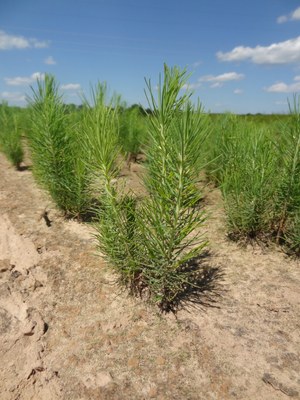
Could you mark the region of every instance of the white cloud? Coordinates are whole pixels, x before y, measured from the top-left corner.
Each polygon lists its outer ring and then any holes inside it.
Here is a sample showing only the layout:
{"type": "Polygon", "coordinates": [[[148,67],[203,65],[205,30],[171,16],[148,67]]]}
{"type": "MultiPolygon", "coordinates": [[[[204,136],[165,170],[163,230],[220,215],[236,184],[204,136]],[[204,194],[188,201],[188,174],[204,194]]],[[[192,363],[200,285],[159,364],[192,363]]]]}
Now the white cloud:
{"type": "Polygon", "coordinates": [[[300,90],[300,82],[298,83],[287,84],[283,82],[279,82],[275,84],[274,84],[267,88],[264,89],[268,92],[287,93],[299,92],[300,90]]]}
{"type": "Polygon", "coordinates": [[[216,76],[212,75],[208,75],[200,77],[199,80],[201,82],[205,82],[222,83],[230,81],[234,81],[243,79],[244,78],[244,74],[239,74],[235,72],[229,72],[227,73],[221,74],[216,76]]]}
{"type": "Polygon", "coordinates": [[[80,84],[76,83],[69,83],[71,84],[67,84],[61,85],[61,89],[66,90],[79,90],[81,88],[80,84]]]}
{"type": "Polygon", "coordinates": [[[56,62],[52,56],[48,56],[44,61],[45,64],[50,65],[56,65],[56,62]]]}
{"type": "Polygon", "coordinates": [[[20,36],[14,36],[6,34],[4,31],[0,31],[0,48],[1,50],[5,50],[15,48],[22,49],[30,47],[28,40],[20,36]]]}
{"type": "Polygon", "coordinates": [[[182,89],[190,90],[194,90],[199,88],[202,84],[199,82],[195,82],[197,83],[184,84],[182,87],[182,89]]]}
{"type": "Polygon", "coordinates": [[[287,15],[283,15],[278,17],[277,19],[277,23],[279,23],[279,24],[287,22],[287,21],[300,20],[300,7],[294,10],[294,11],[287,15]]]}
{"type": "Polygon", "coordinates": [[[210,85],[212,86],[209,87],[214,88],[218,88],[223,86],[223,83],[219,82],[216,82],[210,85]]]}
{"type": "Polygon", "coordinates": [[[193,68],[196,68],[203,64],[203,62],[201,61],[197,61],[191,64],[192,69],[193,68]]]}
{"type": "Polygon", "coordinates": [[[240,46],[236,47],[231,51],[226,53],[220,52],[217,53],[217,58],[222,61],[242,61],[249,60],[254,63],[259,64],[284,64],[296,62],[300,62],[300,35],[296,38],[292,39],[282,42],[272,44],[268,46],[256,46],[255,48],[240,46]]]}
{"type": "Polygon", "coordinates": [[[244,74],[239,74],[235,72],[228,72],[230,73],[226,73],[215,76],[211,75],[207,75],[199,78],[200,83],[201,82],[210,82],[212,83],[210,87],[215,88],[222,87],[225,82],[234,81],[240,80],[244,78],[244,74]]]}
{"type": "Polygon", "coordinates": [[[300,20],[300,7],[299,7],[292,13],[291,18],[293,20],[300,20]]]}
{"type": "Polygon", "coordinates": [[[243,90],[239,89],[235,89],[233,92],[233,93],[238,95],[243,93],[243,90]]]}
{"type": "Polygon", "coordinates": [[[34,83],[37,79],[42,80],[44,79],[44,74],[39,72],[36,72],[31,75],[32,76],[26,77],[20,77],[8,78],[4,78],[5,83],[8,85],[14,86],[29,85],[32,83],[34,83]]]}
{"type": "Polygon", "coordinates": [[[264,90],[268,92],[283,93],[291,93],[300,92],[300,76],[297,76],[293,78],[295,82],[294,82],[290,84],[287,84],[283,82],[278,82],[268,87],[264,88],[264,90]]]}
{"type": "Polygon", "coordinates": [[[240,80],[244,78],[244,74],[239,74],[235,72],[229,72],[224,74],[216,75],[206,75],[199,78],[198,79],[195,83],[185,84],[182,89],[188,89],[192,90],[197,89],[201,86],[202,86],[203,82],[211,83],[210,88],[217,88],[222,87],[225,82],[234,81],[240,80]]]}
{"type": "Polygon", "coordinates": [[[30,45],[31,43],[31,47],[38,48],[45,48],[49,47],[49,41],[38,41],[37,39],[31,38],[29,40],[28,38],[30,45]]]}
{"type": "Polygon", "coordinates": [[[8,34],[4,31],[0,29],[0,50],[21,49],[32,48],[44,48],[49,46],[49,43],[45,41],[38,41],[37,39],[31,38],[27,39],[22,36],[17,36],[8,34]]]}
{"type": "Polygon", "coordinates": [[[24,93],[16,92],[9,92],[5,91],[5,92],[0,93],[0,97],[5,100],[13,102],[23,102],[25,101],[25,97],[24,93]]]}
{"type": "Polygon", "coordinates": [[[288,21],[288,16],[284,15],[280,16],[277,18],[277,23],[280,24],[284,23],[288,21]]]}

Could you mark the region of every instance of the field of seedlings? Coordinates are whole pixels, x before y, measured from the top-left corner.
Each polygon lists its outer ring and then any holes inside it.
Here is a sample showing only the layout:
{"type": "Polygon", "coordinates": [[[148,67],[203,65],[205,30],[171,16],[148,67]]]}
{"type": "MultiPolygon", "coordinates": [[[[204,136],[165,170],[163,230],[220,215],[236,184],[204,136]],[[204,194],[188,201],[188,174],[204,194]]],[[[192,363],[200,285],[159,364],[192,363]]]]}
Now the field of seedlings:
{"type": "Polygon", "coordinates": [[[289,102],[289,115],[259,115],[209,114],[200,102],[195,105],[185,87],[188,76],[186,71],[165,66],[157,87],[145,80],[146,110],[136,104],[128,108],[119,95],[110,94],[105,83],[98,83],[83,97],[81,106],[66,105],[55,77],[48,74],[33,86],[25,108],[12,107],[5,103],[0,104],[0,373],[0,391],[2,400],[57,399],[280,399],[300,397],[300,293],[300,99],[295,95],[289,102]]]}

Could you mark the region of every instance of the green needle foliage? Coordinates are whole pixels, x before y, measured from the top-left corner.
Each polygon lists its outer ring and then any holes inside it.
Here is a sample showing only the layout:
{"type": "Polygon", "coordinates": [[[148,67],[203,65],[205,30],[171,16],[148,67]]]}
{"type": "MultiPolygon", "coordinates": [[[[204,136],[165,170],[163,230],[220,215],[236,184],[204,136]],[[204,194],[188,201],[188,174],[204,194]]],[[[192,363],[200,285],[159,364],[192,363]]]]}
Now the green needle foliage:
{"type": "Polygon", "coordinates": [[[165,64],[163,81],[159,82],[157,102],[154,96],[150,81],[147,82],[147,98],[153,113],[149,121],[149,147],[146,152],[147,160],[147,173],[145,179],[145,184],[149,192],[149,198],[141,207],[139,211],[139,225],[143,239],[142,270],[142,278],[153,297],[158,303],[162,309],[168,309],[186,289],[197,284],[197,267],[192,271],[189,267],[191,262],[204,251],[207,244],[198,231],[203,225],[206,218],[204,212],[199,208],[198,204],[202,197],[197,187],[199,172],[204,163],[202,156],[203,142],[207,134],[207,120],[203,113],[201,106],[194,108],[189,100],[190,94],[179,95],[187,79],[186,72],[175,68],[170,69],[165,64]]]}
{"type": "Polygon", "coordinates": [[[33,172],[38,180],[49,192],[58,207],[68,215],[75,216],[79,218],[86,213],[90,205],[89,184],[90,184],[89,173],[85,160],[86,155],[83,151],[80,135],[75,125],[71,124],[62,97],[59,93],[59,87],[52,75],[46,75],[44,81],[40,80],[37,81],[37,89],[32,88],[33,93],[32,98],[28,98],[31,111],[31,128],[28,135],[33,165],[33,172]]]}
{"type": "Polygon", "coordinates": [[[99,220],[95,226],[97,231],[96,237],[98,240],[98,247],[110,265],[118,272],[120,281],[126,286],[130,288],[132,293],[138,293],[139,275],[141,270],[139,263],[141,248],[139,252],[139,240],[136,222],[136,200],[133,196],[124,194],[118,194],[111,182],[105,185],[105,190],[101,197],[101,207],[99,208],[98,215],[99,220]]]}
{"type": "Polygon", "coordinates": [[[276,214],[278,222],[277,233],[277,242],[281,239],[288,242],[290,246],[299,249],[300,236],[299,235],[299,220],[300,198],[300,98],[295,96],[292,104],[289,103],[290,113],[290,120],[283,125],[283,134],[279,149],[280,153],[281,167],[281,172],[279,176],[279,183],[277,191],[276,214]]]}
{"type": "Polygon", "coordinates": [[[289,223],[286,229],[284,237],[285,241],[285,243],[287,246],[290,252],[295,255],[300,256],[300,214],[299,207],[298,205],[298,210],[294,212],[292,218],[290,218],[289,223]]]}
{"type": "Polygon", "coordinates": [[[199,171],[202,165],[201,156],[202,145],[207,132],[206,119],[200,105],[194,109],[189,100],[189,95],[178,96],[187,78],[185,73],[176,68],[170,69],[165,65],[163,82],[160,82],[158,104],[155,100],[150,82],[147,82],[149,103],[153,110],[153,114],[149,120],[149,145],[147,151],[147,168],[145,184],[149,192],[149,198],[140,201],[131,193],[127,193],[115,183],[118,171],[117,164],[119,150],[118,146],[117,107],[110,102],[105,101],[105,88],[99,85],[94,93],[92,106],[87,105],[84,131],[94,164],[93,170],[98,171],[102,185],[101,206],[98,213],[99,221],[96,225],[99,248],[109,262],[121,276],[121,281],[130,287],[132,293],[139,294],[148,293],[150,298],[164,310],[172,309],[179,300],[181,295],[190,291],[196,292],[199,288],[198,283],[203,271],[195,260],[203,251],[207,244],[198,230],[203,226],[206,217],[198,204],[202,196],[197,187],[199,171]]]}
{"type": "Polygon", "coordinates": [[[206,150],[207,165],[205,169],[208,180],[219,186],[222,184],[227,165],[235,161],[231,160],[238,155],[238,150],[236,147],[238,146],[239,134],[242,126],[237,116],[233,114],[228,113],[218,117],[214,122],[212,132],[205,144],[206,150]]]}
{"type": "Polygon", "coordinates": [[[118,117],[120,100],[118,96],[114,96],[110,99],[108,99],[106,84],[98,83],[94,89],[91,89],[91,102],[85,97],[83,97],[84,104],[81,129],[83,134],[86,148],[85,152],[89,154],[89,164],[94,173],[100,173],[100,176],[105,180],[105,184],[110,183],[110,180],[115,178],[118,172],[118,168],[116,160],[120,152],[120,148],[118,142],[118,134],[119,126],[118,117]]]}
{"type": "Polygon", "coordinates": [[[119,191],[116,185],[116,178],[118,174],[118,157],[120,153],[119,141],[118,98],[108,98],[106,85],[99,83],[92,92],[92,103],[85,99],[84,112],[82,127],[82,132],[85,138],[85,143],[90,154],[89,159],[89,165],[100,185],[100,206],[97,211],[98,220],[95,224],[98,247],[108,262],[120,273],[121,281],[126,285],[130,286],[135,281],[138,258],[136,254],[137,243],[136,236],[135,220],[136,200],[129,194],[125,194],[123,190],[119,191]]]}
{"type": "Polygon", "coordinates": [[[275,191],[275,166],[276,158],[273,145],[268,136],[268,132],[262,128],[258,129],[249,123],[246,125],[240,125],[240,129],[236,131],[236,135],[234,139],[234,145],[230,147],[232,152],[230,155],[223,174],[221,187],[223,195],[227,217],[228,230],[231,237],[236,238],[254,238],[263,235],[270,235],[273,216],[273,198],[275,191]]]}
{"type": "Polygon", "coordinates": [[[206,156],[208,163],[206,170],[208,178],[221,187],[226,211],[229,236],[235,239],[242,239],[275,237],[277,243],[285,244],[292,251],[299,254],[300,233],[299,222],[300,196],[300,100],[294,95],[293,104],[289,103],[290,115],[273,118],[268,124],[263,120],[257,118],[253,121],[247,117],[237,116],[230,114],[214,117],[214,131],[206,145],[206,156]]]}
{"type": "Polygon", "coordinates": [[[22,138],[20,126],[19,121],[19,115],[11,112],[7,104],[3,102],[0,106],[0,148],[12,164],[19,170],[24,157],[24,154],[22,144],[22,138]]]}
{"type": "Polygon", "coordinates": [[[128,163],[131,161],[136,161],[137,155],[142,151],[142,147],[145,143],[146,135],[146,120],[145,115],[141,108],[136,105],[124,110],[120,114],[120,123],[119,138],[122,150],[126,157],[128,163]]]}

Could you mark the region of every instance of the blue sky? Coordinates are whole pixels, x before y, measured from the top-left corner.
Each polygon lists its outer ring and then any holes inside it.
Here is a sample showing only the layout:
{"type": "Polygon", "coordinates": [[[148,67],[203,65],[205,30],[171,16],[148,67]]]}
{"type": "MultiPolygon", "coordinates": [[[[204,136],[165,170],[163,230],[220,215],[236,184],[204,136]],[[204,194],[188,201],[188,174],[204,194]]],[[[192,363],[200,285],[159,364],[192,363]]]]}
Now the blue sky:
{"type": "Polygon", "coordinates": [[[106,81],[111,91],[117,91],[128,104],[139,103],[146,106],[144,77],[150,78],[155,87],[164,63],[185,68],[192,74],[189,80],[189,87],[194,90],[194,97],[199,98],[207,111],[218,112],[229,111],[237,113],[274,113],[287,111],[287,98],[300,91],[300,0],[290,0],[179,0],[4,0],[0,0],[0,99],[16,105],[25,106],[25,94],[30,94],[29,86],[46,73],[55,74],[67,102],[80,103],[80,92],[88,93],[90,85],[100,81],[106,81]]]}

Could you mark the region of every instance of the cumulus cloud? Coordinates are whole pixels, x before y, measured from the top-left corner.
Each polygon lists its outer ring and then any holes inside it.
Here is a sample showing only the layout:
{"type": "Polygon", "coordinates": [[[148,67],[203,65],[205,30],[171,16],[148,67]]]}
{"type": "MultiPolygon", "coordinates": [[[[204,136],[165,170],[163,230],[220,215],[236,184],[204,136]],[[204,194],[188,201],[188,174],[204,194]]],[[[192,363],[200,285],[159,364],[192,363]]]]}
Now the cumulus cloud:
{"type": "Polygon", "coordinates": [[[283,82],[278,82],[268,87],[267,87],[263,89],[268,92],[283,93],[292,93],[299,92],[300,90],[300,76],[296,76],[293,83],[287,84],[283,82]]]}
{"type": "Polygon", "coordinates": [[[298,7],[292,14],[292,15],[291,19],[294,20],[300,20],[300,7],[298,7]]]}
{"type": "Polygon", "coordinates": [[[198,79],[195,83],[185,84],[182,89],[189,89],[193,90],[199,88],[204,82],[209,83],[211,88],[217,88],[222,87],[225,82],[233,81],[237,81],[242,79],[245,77],[244,74],[240,74],[235,72],[229,72],[224,74],[216,75],[206,75],[199,78],[198,79]]]}
{"type": "Polygon", "coordinates": [[[81,88],[80,84],[76,83],[69,83],[71,84],[67,84],[61,85],[61,89],[66,90],[79,90],[81,88]]]}
{"type": "Polygon", "coordinates": [[[288,17],[285,15],[281,15],[283,16],[279,16],[277,19],[277,23],[281,24],[286,22],[288,21],[288,17]]]}
{"type": "Polygon", "coordinates": [[[238,95],[243,93],[243,90],[239,89],[235,89],[233,92],[233,93],[238,95]]]}
{"type": "Polygon", "coordinates": [[[287,93],[299,92],[300,90],[300,83],[296,82],[298,83],[287,84],[283,82],[278,82],[265,89],[268,92],[287,93]]]}
{"type": "Polygon", "coordinates": [[[222,87],[225,82],[234,81],[240,80],[244,78],[244,74],[239,74],[235,72],[229,72],[227,73],[226,73],[214,76],[215,75],[209,75],[203,76],[199,78],[199,82],[209,82],[211,83],[210,87],[213,88],[217,88],[222,87]]]}
{"type": "Polygon", "coordinates": [[[32,76],[26,77],[19,77],[21,76],[10,78],[4,78],[4,80],[7,85],[16,86],[29,85],[35,82],[37,79],[42,80],[43,80],[45,75],[44,74],[39,72],[36,72],[31,75],[32,76]]]}
{"type": "Polygon", "coordinates": [[[2,30],[0,30],[0,50],[20,49],[33,48],[44,48],[49,46],[49,43],[45,41],[38,41],[37,39],[33,38],[28,38],[28,39],[22,36],[11,35],[2,30]]]}
{"type": "Polygon", "coordinates": [[[45,64],[50,65],[56,65],[56,62],[52,56],[48,56],[44,61],[45,64]]]}
{"type": "Polygon", "coordinates": [[[190,90],[194,90],[199,88],[202,84],[200,82],[196,82],[194,83],[184,84],[182,87],[182,89],[190,90]]]}
{"type": "Polygon", "coordinates": [[[1,92],[0,95],[3,100],[6,100],[11,102],[15,102],[19,103],[20,102],[24,102],[25,100],[25,95],[24,93],[16,92],[10,92],[4,91],[6,92],[1,92]]]}
{"type": "Polygon", "coordinates": [[[300,7],[294,10],[294,11],[287,15],[283,15],[278,17],[277,19],[277,23],[279,23],[279,24],[294,20],[300,20],[300,7]]]}
{"type": "Polygon", "coordinates": [[[223,83],[219,82],[216,82],[212,84],[209,86],[212,88],[218,88],[223,86],[223,83]]]}
{"type": "Polygon", "coordinates": [[[200,77],[199,80],[201,82],[212,82],[213,84],[217,83],[218,85],[219,83],[221,84],[225,82],[232,81],[240,80],[244,78],[244,74],[240,74],[235,72],[229,72],[227,73],[226,73],[214,76],[215,75],[208,75],[200,77]]]}
{"type": "Polygon", "coordinates": [[[249,60],[256,64],[284,64],[296,62],[300,62],[300,36],[292,39],[277,43],[272,44],[268,46],[261,46],[259,45],[253,48],[249,47],[241,46],[235,47],[232,51],[224,53],[220,51],[217,54],[217,58],[221,61],[242,61],[249,60]]]}
{"type": "Polygon", "coordinates": [[[192,69],[193,68],[196,68],[203,64],[203,61],[197,61],[191,64],[192,69]]]}

